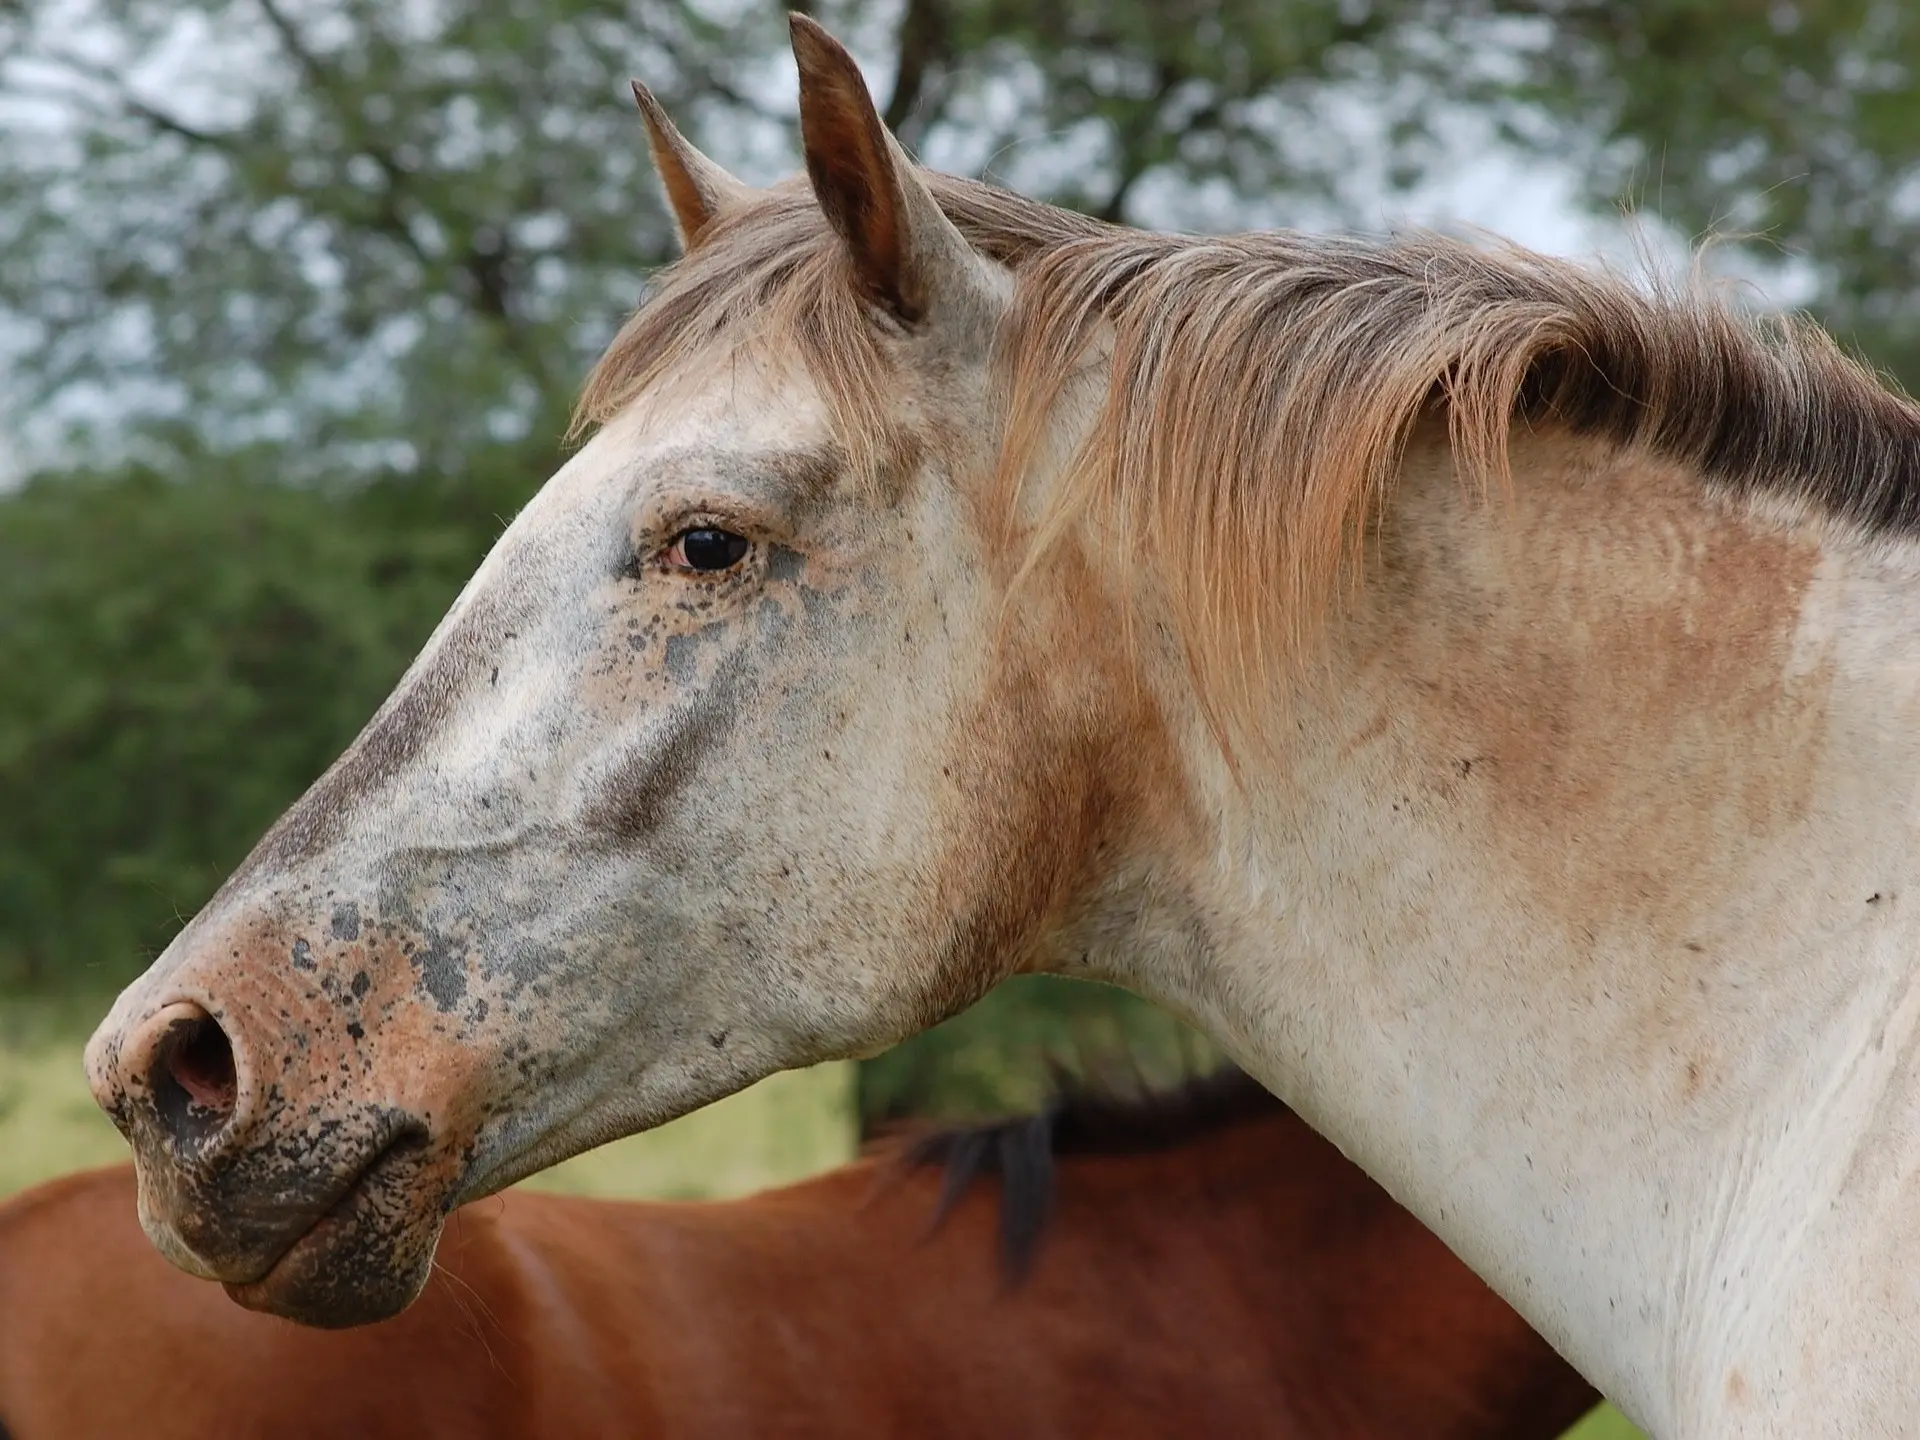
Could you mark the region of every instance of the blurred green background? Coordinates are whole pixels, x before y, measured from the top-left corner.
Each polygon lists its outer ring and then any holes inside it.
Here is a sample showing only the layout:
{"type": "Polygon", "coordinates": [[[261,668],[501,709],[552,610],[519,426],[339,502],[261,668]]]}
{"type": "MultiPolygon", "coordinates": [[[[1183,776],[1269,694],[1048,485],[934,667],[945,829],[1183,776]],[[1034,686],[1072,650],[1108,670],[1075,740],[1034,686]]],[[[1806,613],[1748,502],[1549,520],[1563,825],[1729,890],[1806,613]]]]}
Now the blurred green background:
{"type": "MultiPolygon", "coordinates": [[[[752,180],[796,168],[783,7],[750,0],[303,0],[0,0],[0,1193],[119,1151],[78,1082],[77,1045],[115,987],[136,972],[368,716],[500,529],[558,462],[573,388],[671,246],[624,79],[641,74],[700,143],[752,180]]],[[[928,160],[1121,220],[1161,227],[1477,222],[1544,247],[1682,263],[1691,242],[1722,235],[1707,263],[1750,286],[1754,303],[1804,306],[1895,377],[1919,376],[1920,10],[1903,0],[1483,0],[1054,0],[839,0],[808,7],[855,45],[897,130],[928,160]]],[[[863,1109],[993,1110],[1034,1099],[1042,1051],[1121,1042],[1170,1072],[1188,1043],[1166,1017],[1101,987],[1031,980],[876,1061],[778,1079],[709,1113],[572,1163],[545,1181],[606,1193],[732,1194],[844,1159],[863,1109]]]]}

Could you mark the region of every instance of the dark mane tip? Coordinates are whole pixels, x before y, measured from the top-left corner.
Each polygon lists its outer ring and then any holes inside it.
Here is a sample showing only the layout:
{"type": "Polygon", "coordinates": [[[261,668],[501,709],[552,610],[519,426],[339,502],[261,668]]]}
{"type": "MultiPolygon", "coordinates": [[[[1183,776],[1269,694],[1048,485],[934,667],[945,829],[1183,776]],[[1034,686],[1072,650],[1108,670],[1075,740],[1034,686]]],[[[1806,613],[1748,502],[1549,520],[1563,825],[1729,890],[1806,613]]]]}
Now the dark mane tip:
{"type": "Polygon", "coordinates": [[[1285,1109],[1284,1104],[1237,1067],[1227,1065],[1164,1089],[1138,1085],[1130,1090],[1076,1076],[1055,1065],[1052,1096],[1037,1113],[935,1130],[908,1141],[902,1157],[907,1166],[942,1166],[944,1173],[933,1225],[937,1229],[973,1184],[984,1176],[998,1176],[1001,1187],[1001,1259],[1006,1282],[1018,1285],[1030,1272],[1054,1200],[1055,1162],[1059,1157],[1136,1155],[1173,1149],[1224,1128],[1285,1109]]]}

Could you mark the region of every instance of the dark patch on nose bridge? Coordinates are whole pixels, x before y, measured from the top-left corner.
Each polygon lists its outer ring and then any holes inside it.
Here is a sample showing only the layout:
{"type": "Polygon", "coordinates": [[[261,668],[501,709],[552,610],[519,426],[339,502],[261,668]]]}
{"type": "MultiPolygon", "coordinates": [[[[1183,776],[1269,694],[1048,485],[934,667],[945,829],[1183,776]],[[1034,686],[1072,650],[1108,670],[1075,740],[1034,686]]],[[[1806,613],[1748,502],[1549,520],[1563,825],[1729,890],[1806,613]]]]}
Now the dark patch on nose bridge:
{"type": "Polygon", "coordinates": [[[350,901],[336,906],[331,917],[330,930],[335,939],[350,942],[359,939],[361,923],[358,906],[350,901]]]}
{"type": "Polygon", "coordinates": [[[228,886],[262,870],[283,870],[314,855],[339,837],[357,802],[400,771],[429,742],[452,711],[465,677],[483,662],[492,664],[492,637],[505,632],[502,602],[481,600],[444,639],[428,665],[403,681],[341,758],[276,823],[229,880],[228,886]]]}
{"type": "Polygon", "coordinates": [[[614,771],[584,819],[590,829],[608,836],[616,845],[632,845],[661,828],[670,817],[674,801],[690,785],[703,757],[717,746],[731,725],[734,709],[731,684],[717,684],[677,710],[664,722],[666,734],[614,771]]]}
{"type": "Polygon", "coordinates": [[[441,1013],[451,1012],[465,996],[467,985],[466,960],[464,952],[452,944],[444,934],[429,931],[425,945],[413,951],[409,959],[420,974],[420,982],[441,1013]]]}
{"type": "Polygon", "coordinates": [[[694,661],[699,647],[723,635],[726,627],[721,622],[713,622],[690,634],[675,634],[668,637],[665,647],[665,667],[669,677],[677,684],[688,684],[694,679],[694,661]]]}

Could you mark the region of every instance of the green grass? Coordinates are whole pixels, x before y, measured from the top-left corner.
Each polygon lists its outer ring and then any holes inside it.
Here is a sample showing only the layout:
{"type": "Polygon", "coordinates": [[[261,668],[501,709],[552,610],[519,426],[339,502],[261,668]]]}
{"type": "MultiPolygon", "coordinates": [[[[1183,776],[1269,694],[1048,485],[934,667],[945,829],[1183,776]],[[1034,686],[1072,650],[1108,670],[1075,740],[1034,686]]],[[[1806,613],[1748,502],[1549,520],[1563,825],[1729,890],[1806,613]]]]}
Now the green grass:
{"type": "Polygon", "coordinates": [[[1565,1435],[1562,1440],[1645,1440],[1643,1433],[1610,1405],[1602,1405],[1565,1435]]]}
{"type": "Polygon", "coordinates": [[[73,998],[43,999],[0,992],[0,1198],[59,1174],[126,1159],[125,1144],[92,1100],[81,1069],[81,1049],[93,1019],[105,1010],[107,1002],[73,998]]]}
{"type": "MultiPolygon", "coordinates": [[[[772,1078],[736,1096],[657,1130],[597,1149],[525,1182],[529,1187],[608,1197],[706,1198],[738,1195],[801,1178],[850,1159],[856,1143],[855,1075],[850,1065],[831,1065],[772,1078]]],[[[80,1052],[92,1023],[106,1009],[106,999],[29,999],[0,991],[0,1198],[67,1171],[124,1160],[126,1147],[92,1102],[81,1071],[80,1052]]],[[[1639,1440],[1640,1433],[1609,1407],[1603,1407],[1569,1433],[1565,1440],[1639,1440]]]]}

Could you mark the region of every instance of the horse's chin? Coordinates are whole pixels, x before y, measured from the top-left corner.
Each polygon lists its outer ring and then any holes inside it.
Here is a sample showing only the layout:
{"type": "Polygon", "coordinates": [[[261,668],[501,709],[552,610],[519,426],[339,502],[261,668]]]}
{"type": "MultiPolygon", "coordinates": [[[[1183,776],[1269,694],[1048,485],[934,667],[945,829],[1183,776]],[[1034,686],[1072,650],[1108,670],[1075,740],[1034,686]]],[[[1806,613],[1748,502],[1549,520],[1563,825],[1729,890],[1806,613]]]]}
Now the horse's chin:
{"type": "Polygon", "coordinates": [[[437,1207],[429,1214],[394,1216],[383,1214],[377,1202],[361,1200],[368,1190],[363,1186],[298,1240],[257,1281],[224,1284],[229,1297],[243,1307],[316,1328],[339,1329],[395,1318],[416,1300],[427,1285],[444,1219],[437,1207]]]}
{"type": "Polygon", "coordinates": [[[321,1219],[299,1237],[256,1280],[226,1282],[227,1295],[242,1306],[316,1328],[344,1328],[391,1319],[412,1304],[425,1288],[449,1205],[440,1198],[452,1188],[417,1163],[418,1152],[402,1146],[383,1155],[321,1219]]]}

